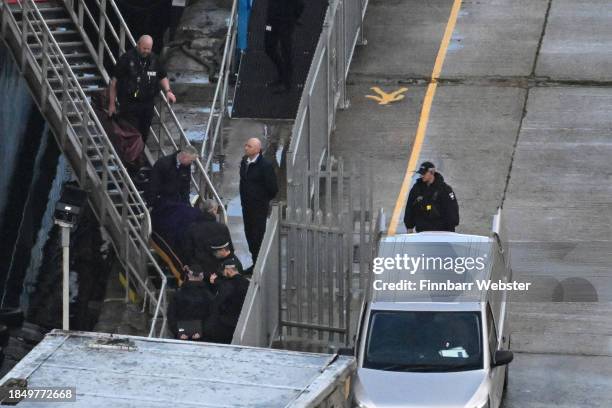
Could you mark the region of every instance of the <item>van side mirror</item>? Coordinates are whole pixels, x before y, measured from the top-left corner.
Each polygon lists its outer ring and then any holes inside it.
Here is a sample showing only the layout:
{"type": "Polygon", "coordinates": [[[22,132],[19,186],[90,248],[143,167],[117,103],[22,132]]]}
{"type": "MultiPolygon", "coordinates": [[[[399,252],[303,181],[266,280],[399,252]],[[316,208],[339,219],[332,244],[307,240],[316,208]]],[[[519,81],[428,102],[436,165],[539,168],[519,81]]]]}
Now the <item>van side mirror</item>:
{"type": "Polygon", "coordinates": [[[494,353],[492,365],[494,367],[506,365],[510,363],[513,359],[513,353],[512,351],[504,350],[499,350],[494,353]]]}
{"type": "Polygon", "coordinates": [[[355,349],[352,347],[342,347],[337,350],[337,354],[339,355],[346,356],[354,356],[355,354],[355,349]]]}

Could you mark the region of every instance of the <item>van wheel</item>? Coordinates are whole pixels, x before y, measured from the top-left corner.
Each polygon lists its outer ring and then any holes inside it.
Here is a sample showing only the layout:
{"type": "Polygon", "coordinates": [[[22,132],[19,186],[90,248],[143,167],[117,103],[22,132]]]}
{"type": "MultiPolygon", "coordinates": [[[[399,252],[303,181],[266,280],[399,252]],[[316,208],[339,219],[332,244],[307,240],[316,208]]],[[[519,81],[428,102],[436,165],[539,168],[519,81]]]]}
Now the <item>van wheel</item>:
{"type": "Polygon", "coordinates": [[[9,340],[10,334],[7,326],[3,324],[0,324],[0,347],[5,348],[7,347],[9,340]]]}
{"type": "Polygon", "coordinates": [[[24,316],[22,310],[19,308],[0,308],[0,324],[3,324],[10,328],[14,328],[21,327],[24,320],[24,316]]]}

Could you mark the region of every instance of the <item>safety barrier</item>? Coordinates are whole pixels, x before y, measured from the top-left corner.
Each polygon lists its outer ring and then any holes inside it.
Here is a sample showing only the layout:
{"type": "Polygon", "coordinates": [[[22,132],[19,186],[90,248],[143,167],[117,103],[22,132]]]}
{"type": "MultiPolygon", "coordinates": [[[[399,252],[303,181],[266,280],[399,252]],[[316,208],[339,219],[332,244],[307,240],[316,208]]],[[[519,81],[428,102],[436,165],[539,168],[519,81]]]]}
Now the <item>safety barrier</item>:
{"type": "MultiPolygon", "coordinates": [[[[363,44],[363,20],[369,0],[332,0],[328,7],[322,30],[305,84],[292,132],[291,142],[287,152],[287,182],[291,183],[305,171],[318,169],[323,164],[325,155],[329,150],[330,136],[335,127],[336,109],[347,107],[346,92],[346,80],[355,47],[360,40],[363,44]]],[[[288,197],[289,205],[295,206],[290,197],[288,197]]]]}

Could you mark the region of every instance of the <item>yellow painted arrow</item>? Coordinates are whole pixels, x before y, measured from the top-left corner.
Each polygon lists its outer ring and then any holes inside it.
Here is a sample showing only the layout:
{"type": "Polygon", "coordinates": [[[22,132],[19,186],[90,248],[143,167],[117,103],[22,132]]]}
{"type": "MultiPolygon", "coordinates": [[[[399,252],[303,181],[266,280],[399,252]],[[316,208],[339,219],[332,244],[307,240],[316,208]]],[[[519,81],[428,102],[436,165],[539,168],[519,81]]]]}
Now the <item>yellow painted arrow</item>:
{"type": "Polygon", "coordinates": [[[377,101],[379,105],[386,105],[392,102],[396,102],[404,99],[405,95],[402,95],[409,89],[404,87],[403,87],[395,91],[388,93],[384,91],[378,87],[369,88],[379,95],[366,95],[366,99],[367,98],[377,101]]]}

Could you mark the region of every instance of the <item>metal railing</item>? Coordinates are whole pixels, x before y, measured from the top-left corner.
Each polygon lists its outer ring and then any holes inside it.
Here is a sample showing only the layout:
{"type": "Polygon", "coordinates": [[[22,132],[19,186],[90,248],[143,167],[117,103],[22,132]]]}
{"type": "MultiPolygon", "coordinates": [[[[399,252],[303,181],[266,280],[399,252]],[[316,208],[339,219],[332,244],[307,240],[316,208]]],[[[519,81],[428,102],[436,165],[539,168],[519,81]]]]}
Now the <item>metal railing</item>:
{"type": "Polygon", "coordinates": [[[280,293],[280,269],[281,253],[280,230],[281,215],[279,205],[274,205],[269,219],[267,223],[266,232],[261,247],[259,258],[262,262],[257,262],[233,337],[232,344],[260,347],[271,347],[278,331],[279,315],[280,311],[278,304],[280,293]]]}
{"type": "Polygon", "coordinates": [[[5,1],[0,2],[2,13],[2,37],[18,62],[20,70],[28,82],[31,91],[41,111],[50,124],[61,148],[75,171],[82,188],[88,190],[90,203],[100,222],[110,233],[112,243],[126,272],[126,302],[130,285],[130,278],[134,278],[143,294],[150,299],[154,308],[149,336],[154,336],[158,318],[161,313],[162,321],[159,336],[164,334],[167,320],[165,307],[167,278],[150,252],[148,242],[151,231],[151,219],[148,210],[90,104],[88,98],[35,2],[31,0],[19,0],[11,6],[5,1]],[[155,288],[150,286],[146,277],[148,264],[152,265],[161,282],[158,294],[155,288]],[[19,22],[14,15],[20,13],[22,18],[19,22]],[[33,48],[40,49],[38,56],[34,53],[33,48]],[[114,202],[111,196],[119,198],[119,202],[114,202]]]}
{"type": "MultiPolygon", "coordinates": [[[[105,67],[114,65],[121,54],[125,52],[127,46],[136,46],[136,42],[120,12],[115,0],[93,0],[94,7],[90,8],[84,0],[62,0],[76,23],[106,83],[111,80],[105,67]],[[96,34],[91,36],[88,32],[96,34]]],[[[159,96],[161,103],[155,107],[149,143],[153,142],[157,156],[148,149],[147,156],[151,165],[160,156],[172,153],[187,145],[191,144],[164,93],[160,91],[159,96]]],[[[224,219],[227,223],[227,215],[225,207],[212,182],[207,172],[209,165],[204,166],[200,158],[195,163],[194,170],[192,174],[192,191],[204,198],[211,197],[219,203],[224,219]]]]}
{"type": "Polygon", "coordinates": [[[332,0],[328,6],[322,32],[316,47],[304,88],[293,127],[290,145],[287,151],[287,178],[288,182],[306,171],[319,168],[323,163],[325,155],[329,150],[330,136],[335,127],[336,109],[347,107],[346,90],[346,80],[355,47],[359,41],[363,42],[363,20],[369,0],[332,0]]]}
{"type": "Polygon", "coordinates": [[[209,171],[212,169],[212,161],[216,152],[217,142],[222,153],[223,141],[219,139],[223,131],[223,124],[228,114],[228,104],[229,100],[228,95],[230,76],[234,70],[234,60],[237,37],[237,20],[238,0],[234,0],[232,5],[222,60],[220,68],[218,81],[215,90],[214,96],[207,123],[204,142],[201,151],[201,157],[205,162],[204,170],[209,171]]]}

